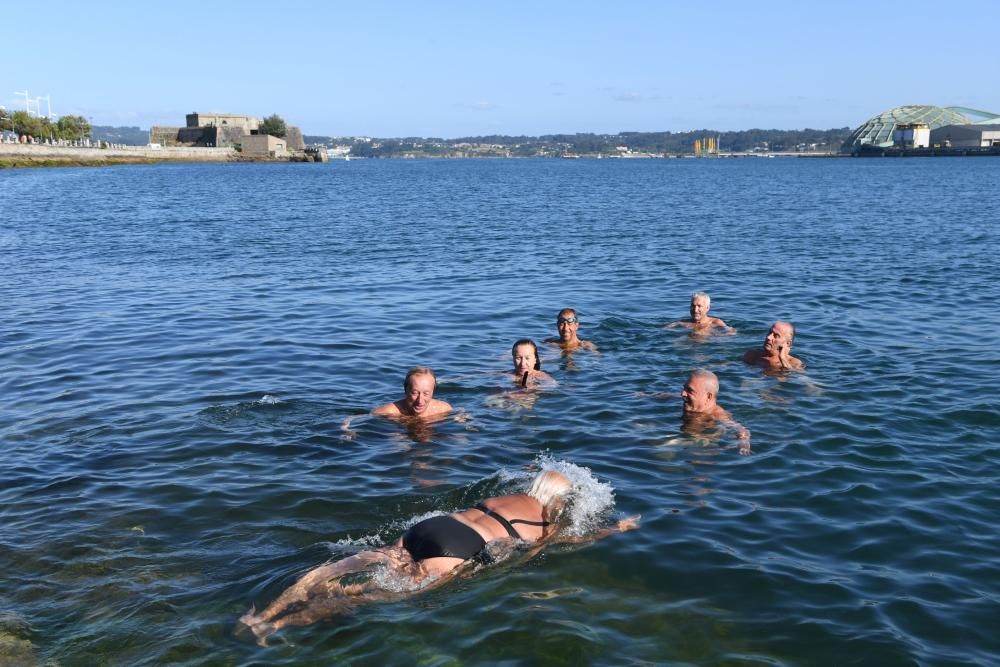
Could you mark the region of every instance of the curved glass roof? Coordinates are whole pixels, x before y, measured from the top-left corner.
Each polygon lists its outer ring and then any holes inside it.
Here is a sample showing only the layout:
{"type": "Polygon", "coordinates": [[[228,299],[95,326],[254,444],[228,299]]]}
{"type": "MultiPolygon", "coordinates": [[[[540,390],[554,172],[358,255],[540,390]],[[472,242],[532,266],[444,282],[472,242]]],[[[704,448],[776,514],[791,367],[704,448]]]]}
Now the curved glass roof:
{"type": "Polygon", "coordinates": [[[927,105],[908,105],[891,109],[873,117],[854,130],[843,146],[843,150],[850,151],[865,145],[887,147],[893,145],[893,132],[897,125],[919,123],[927,124],[930,129],[956,124],[968,124],[972,122],[968,117],[953,109],[927,105]]]}

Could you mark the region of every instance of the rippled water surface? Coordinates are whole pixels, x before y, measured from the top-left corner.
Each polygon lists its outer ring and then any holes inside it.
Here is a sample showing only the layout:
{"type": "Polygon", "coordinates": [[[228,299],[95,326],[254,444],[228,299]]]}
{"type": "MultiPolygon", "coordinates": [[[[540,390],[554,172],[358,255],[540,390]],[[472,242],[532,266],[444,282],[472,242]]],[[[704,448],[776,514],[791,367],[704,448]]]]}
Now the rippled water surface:
{"type": "Polygon", "coordinates": [[[655,664],[995,664],[1000,661],[998,501],[1000,340],[998,240],[1000,160],[966,158],[921,160],[365,161],[319,165],[171,165],[0,171],[0,449],[0,665],[655,664]],[[266,604],[305,570],[359,546],[393,540],[413,516],[462,508],[507,489],[541,455],[587,468],[616,491],[613,515],[642,514],[641,529],[588,545],[554,548],[527,563],[503,566],[410,599],[365,607],[316,625],[280,632],[265,649],[235,630],[241,613],[266,604]],[[514,339],[554,336],[554,315],[565,305],[579,310],[582,334],[601,349],[564,358],[543,345],[543,366],[560,384],[525,401],[500,395],[514,339]],[[438,397],[468,411],[471,421],[415,429],[363,415],[342,431],[342,420],[399,397],[405,369],[420,363],[439,371],[438,397]],[[681,431],[678,391],[691,368],[718,372],[721,404],[752,431],[753,454],[741,458],[731,431],[696,438],[681,431]],[[779,317],[797,324],[794,353],[808,364],[804,373],[769,377],[739,360],[779,317]],[[738,335],[699,341],[662,325],[686,315],[688,296],[697,289],[712,294],[712,312],[737,328],[738,335]]]}

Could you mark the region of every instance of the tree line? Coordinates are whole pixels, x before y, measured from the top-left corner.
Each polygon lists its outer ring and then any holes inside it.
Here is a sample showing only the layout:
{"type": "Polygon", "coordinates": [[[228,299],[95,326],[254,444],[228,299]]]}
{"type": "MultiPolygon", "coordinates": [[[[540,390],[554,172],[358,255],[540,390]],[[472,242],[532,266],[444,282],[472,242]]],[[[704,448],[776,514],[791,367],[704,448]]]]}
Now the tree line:
{"type": "Polygon", "coordinates": [[[27,135],[41,139],[79,140],[89,137],[91,133],[91,126],[88,120],[82,116],[67,115],[59,117],[54,123],[50,118],[30,115],[27,111],[18,111],[11,113],[6,110],[0,109],[0,129],[14,132],[19,135],[27,135]]]}
{"type": "Polygon", "coordinates": [[[628,131],[612,134],[578,133],[534,136],[518,135],[495,135],[471,136],[446,139],[433,137],[367,138],[306,136],[307,143],[328,145],[351,145],[351,156],[376,158],[409,155],[426,157],[465,155],[555,156],[568,154],[591,155],[597,154],[612,155],[624,152],[680,155],[693,153],[695,141],[714,138],[721,152],[744,152],[756,150],[783,151],[809,150],[837,151],[850,134],[850,127],[821,130],[808,128],[799,130],[757,129],[724,132],[708,129],[679,132],[640,132],[628,131]]]}

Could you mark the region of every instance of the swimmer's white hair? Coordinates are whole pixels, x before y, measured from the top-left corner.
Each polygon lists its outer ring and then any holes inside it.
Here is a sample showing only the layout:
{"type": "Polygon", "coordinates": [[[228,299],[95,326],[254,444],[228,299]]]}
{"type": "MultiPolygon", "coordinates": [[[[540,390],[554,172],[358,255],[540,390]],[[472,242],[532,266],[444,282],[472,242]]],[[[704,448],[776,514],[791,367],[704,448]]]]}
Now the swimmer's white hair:
{"type": "Polygon", "coordinates": [[[704,369],[697,369],[691,373],[690,379],[701,379],[704,385],[704,389],[716,396],[718,396],[719,388],[719,381],[717,376],[714,372],[704,369]]]}
{"type": "Polygon", "coordinates": [[[555,500],[569,493],[572,488],[572,484],[568,477],[556,471],[549,470],[539,473],[533,480],[532,485],[528,492],[529,496],[539,501],[543,506],[547,506],[555,500]]]}
{"type": "Polygon", "coordinates": [[[702,291],[698,291],[691,295],[691,302],[694,302],[696,300],[703,300],[707,303],[705,304],[710,306],[711,300],[710,296],[706,293],[702,291]]]}

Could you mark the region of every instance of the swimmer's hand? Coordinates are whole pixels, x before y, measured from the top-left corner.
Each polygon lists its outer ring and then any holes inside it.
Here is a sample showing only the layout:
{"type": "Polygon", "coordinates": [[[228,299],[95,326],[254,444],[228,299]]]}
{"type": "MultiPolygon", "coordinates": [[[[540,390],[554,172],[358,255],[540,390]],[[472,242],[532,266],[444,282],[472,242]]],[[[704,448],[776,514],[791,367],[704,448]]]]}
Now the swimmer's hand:
{"type": "Polygon", "coordinates": [[[642,515],[637,514],[618,521],[616,527],[619,532],[625,532],[636,529],[640,526],[638,522],[642,515]]]}
{"type": "Polygon", "coordinates": [[[740,441],[739,446],[739,455],[746,456],[751,453],[750,432],[748,429],[743,428],[738,435],[740,441]]]}
{"type": "Polygon", "coordinates": [[[790,365],[789,360],[789,353],[787,347],[783,345],[779,345],[777,350],[779,363],[783,369],[788,369],[790,365]]]}
{"type": "Polygon", "coordinates": [[[341,426],[342,440],[348,442],[352,441],[358,434],[350,429],[351,424],[355,416],[351,416],[344,419],[341,426]]]}

